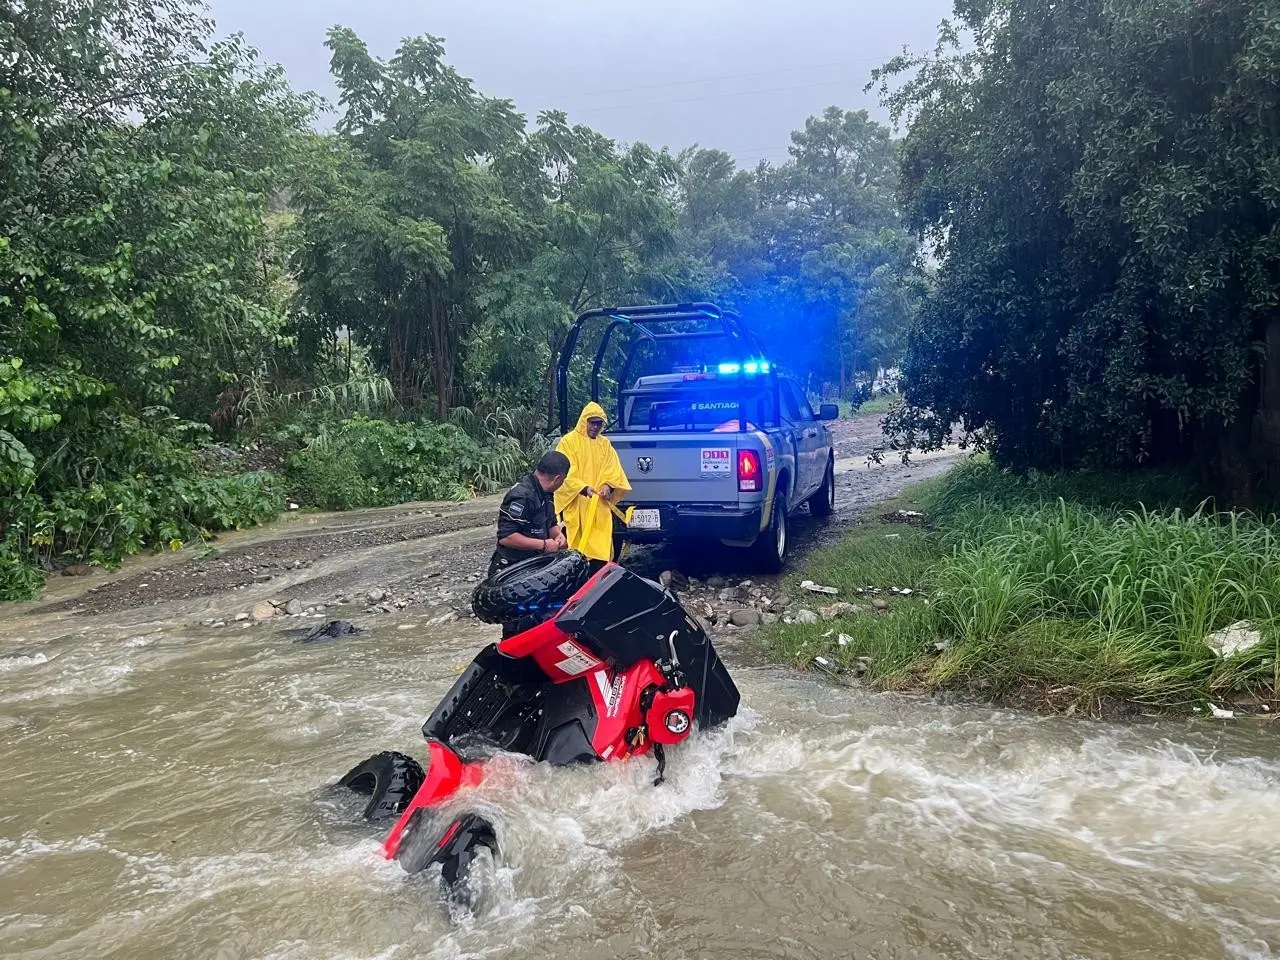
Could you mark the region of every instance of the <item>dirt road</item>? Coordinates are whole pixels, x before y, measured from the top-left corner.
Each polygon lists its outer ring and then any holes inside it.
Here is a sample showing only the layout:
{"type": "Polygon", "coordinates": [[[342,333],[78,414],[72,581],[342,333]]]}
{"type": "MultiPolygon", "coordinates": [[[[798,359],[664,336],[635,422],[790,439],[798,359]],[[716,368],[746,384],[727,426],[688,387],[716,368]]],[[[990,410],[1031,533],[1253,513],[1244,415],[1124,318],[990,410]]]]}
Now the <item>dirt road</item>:
{"type": "MultiPolygon", "coordinates": [[[[208,625],[248,628],[252,608],[263,601],[296,602],[304,614],[288,618],[290,627],[305,626],[308,618],[343,617],[359,624],[361,618],[392,615],[409,610],[437,617],[465,616],[471,586],[480,578],[491,553],[498,496],[457,504],[415,504],[331,514],[291,514],[274,525],[222,536],[202,555],[192,551],[134,559],[115,574],[98,571],[86,578],[51,577],[44,598],[32,603],[8,606],[11,613],[33,628],[42,624],[77,629],[89,618],[127,624],[194,619],[208,625]]],[[[840,534],[867,506],[894,495],[907,485],[945,471],[960,456],[956,450],[924,457],[909,467],[890,459],[882,465],[867,464],[867,455],[881,440],[878,416],[839,421],[836,425],[837,511],[833,522],[819,525],[803,512],[793,520],[794,558],[840,534]]],[[[681,557],[678,564],[697,574],[746,572],[740,554],[713,548],[700,557],[681,557]]],[[[662,547],[631,550],[626,562],[647,573],[678,563],[662,547]]]]}

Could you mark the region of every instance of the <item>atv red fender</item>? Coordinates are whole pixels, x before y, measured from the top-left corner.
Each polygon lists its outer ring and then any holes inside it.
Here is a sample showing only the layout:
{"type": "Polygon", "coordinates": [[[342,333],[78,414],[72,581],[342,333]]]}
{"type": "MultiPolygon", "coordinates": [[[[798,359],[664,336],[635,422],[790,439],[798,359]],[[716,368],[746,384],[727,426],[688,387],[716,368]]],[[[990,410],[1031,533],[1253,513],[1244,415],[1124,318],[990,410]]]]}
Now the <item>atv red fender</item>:
{"type": "MultiPolygon", "coordinates": [[[[384,855],[386,859],[394,859],[399,850],[402,834],[417,810],[442,802],[463,787],[477,786],[483,778],[483,766],[477,763],[465,763],[448,747],[438,742],[429,742],[428,747],[428,762],[423,783],[395,824],[384,844],[384,855]]],[[[452,836],[448,833],[441,842],[442,847],[452,836]]]]}

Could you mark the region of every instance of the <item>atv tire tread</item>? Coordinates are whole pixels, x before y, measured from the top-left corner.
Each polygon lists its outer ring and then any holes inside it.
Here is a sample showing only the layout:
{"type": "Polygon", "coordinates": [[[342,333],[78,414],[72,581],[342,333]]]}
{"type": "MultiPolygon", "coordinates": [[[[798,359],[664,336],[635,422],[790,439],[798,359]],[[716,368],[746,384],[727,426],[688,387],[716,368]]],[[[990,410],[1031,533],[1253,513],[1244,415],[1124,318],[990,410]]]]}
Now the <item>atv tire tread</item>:
{"type": "Polygon", "coordinates": [[[586,556],[575,551],[562,551],[552,554],[536,556],[501,569],[475,587],[472,598],[472,609],[478,619],[487,623],[504,623],[529,615],[531,606],[559,606],[572,597],[590,578],[590,566],[586,556]]]}
{"type": "Polygon", "coordinates": [[[424,773],[417,761],[399,752],[384,751],[367,759],[353,768],[339,780],[338,785],[370,797],[362,813],[364,820],[381,821],[399,816],[408,805],[424,781],[424,773]]]}

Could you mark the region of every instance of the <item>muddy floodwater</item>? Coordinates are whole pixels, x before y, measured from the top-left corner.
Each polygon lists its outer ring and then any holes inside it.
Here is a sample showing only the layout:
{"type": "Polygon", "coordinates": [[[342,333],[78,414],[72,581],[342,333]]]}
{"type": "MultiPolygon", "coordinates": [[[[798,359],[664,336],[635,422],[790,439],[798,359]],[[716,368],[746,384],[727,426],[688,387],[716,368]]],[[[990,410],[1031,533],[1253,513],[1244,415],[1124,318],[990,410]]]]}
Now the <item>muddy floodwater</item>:
{"type": "Polygon", "coordinates": [[[568,771],[509,764],[480,795],[496,813],[507,862],[490,912],[460,924],[448,918],[429,875],[410,876],[380,858],[381,831],[356,820],[357,805],[328,787],[350,765],[382,747],[420,753],[419,724],[488,631],[458,624],[435,635],[395,629],[304,647],[275,632],[116,631],[43,643],[0,659],[0,722],[6,747],[0,794],[0,954],[10,958],[804,957],[1261,957],[1280,942],[1280,763],[1272,736],[1245,728],[1113,727],[861,694],[751,663],[748,650],[725,646],[746,707],[731,727],[672,751],[668,783],[654,789],[652,761],[568,771]]]}
{"type": "MultiPolygon", "coordinates": [[[[476,918],[449,917],[430,873],[411,877],[379,855],[385,830],[359,821],[359,802],[330,788],[351,765],[382,748],[423,756],[420,725],[464,665],[498,631],[451,615],[490,548],[484,504],[414,513],[422,530],[396,535],[397,519],[297,520],[282,529],[229,538],[221,555],[198,561],[152,560],[89,587],[55,577],[42,603],[1,610],[0,671],[0,955],[9,958],[633,958],[1191,958],[1270,957],[1280,946],[1280,754],[1274,729],[1235,721],[1116,726],[862,693],[768,666],[743,635],[716,638],[744,700],[731,725],[671,750],[666,784],[654,788],[652,759],[568,771],[504,762],[475,798],[496,822],[505,857],[489,907],[476,918]],[[306,645],[288,631],[323,624],[321,616],[235,621],[257,601],[291,596],[357,622],[362,634],[306,645]],[[382,586],[411,604],[368,609],[363,593],[382,586]],[[338,592],[362,598],[343,608],[338,592]]],[[[903,468],[875,474],[850,469],[841,476],[847,502],[892,492],[914,478],[903,468]]]]}

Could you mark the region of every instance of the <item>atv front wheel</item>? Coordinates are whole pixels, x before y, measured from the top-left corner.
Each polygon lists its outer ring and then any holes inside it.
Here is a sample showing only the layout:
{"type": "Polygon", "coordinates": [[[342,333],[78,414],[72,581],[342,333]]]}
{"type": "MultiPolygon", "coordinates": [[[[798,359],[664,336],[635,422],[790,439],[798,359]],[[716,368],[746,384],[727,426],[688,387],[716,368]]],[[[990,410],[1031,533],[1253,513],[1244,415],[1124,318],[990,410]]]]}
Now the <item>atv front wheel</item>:
{"type": "Polygon", "coordinates": [[[415,760],[401,753],[387,751],[374,755],[353,768],[338,781],[338,785],[370,797],[362,813],[363,818],[370,821],[379,821],[399,817],[423,783],[424,775],[422,768],[415,760]]]}

